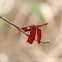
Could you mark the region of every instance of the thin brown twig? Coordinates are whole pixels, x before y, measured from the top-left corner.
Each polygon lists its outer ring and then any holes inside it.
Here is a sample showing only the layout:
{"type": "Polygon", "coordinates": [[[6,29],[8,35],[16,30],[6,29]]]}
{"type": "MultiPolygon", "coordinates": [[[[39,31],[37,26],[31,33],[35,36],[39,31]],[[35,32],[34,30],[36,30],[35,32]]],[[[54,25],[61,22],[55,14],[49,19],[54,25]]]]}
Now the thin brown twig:
{"type": "MultiPolygon", "coordinates": [[[[5,18],[1,16],[0,17],[2,19],[11,25],[19,30],[28,37],[30,36],[27,34],[27,33],[17,26],[10,21],[5,18]]],[[[41,41],[39,42],[45,44],[48,43],[52,43],[48,40],[46,41],[41,41]]],[[[36,38],[35,41],[37,41],[36,38]]]]}

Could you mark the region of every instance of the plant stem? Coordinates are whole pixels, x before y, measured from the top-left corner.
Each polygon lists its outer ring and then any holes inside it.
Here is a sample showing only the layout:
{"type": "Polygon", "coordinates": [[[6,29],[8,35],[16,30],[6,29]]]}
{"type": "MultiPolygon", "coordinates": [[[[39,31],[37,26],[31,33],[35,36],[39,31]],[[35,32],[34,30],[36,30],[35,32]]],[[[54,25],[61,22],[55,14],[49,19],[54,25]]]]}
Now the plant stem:
{"type": "Polygon", "coordinates": [[[26,33],[24,32],[26,31],[24,31],[14,24],[12,22],[1,16],[0,17],[0,18],[7,22],[8,23],[13,26],[19,30],[24,34],[29,37],[30,36],[26,33]]]}

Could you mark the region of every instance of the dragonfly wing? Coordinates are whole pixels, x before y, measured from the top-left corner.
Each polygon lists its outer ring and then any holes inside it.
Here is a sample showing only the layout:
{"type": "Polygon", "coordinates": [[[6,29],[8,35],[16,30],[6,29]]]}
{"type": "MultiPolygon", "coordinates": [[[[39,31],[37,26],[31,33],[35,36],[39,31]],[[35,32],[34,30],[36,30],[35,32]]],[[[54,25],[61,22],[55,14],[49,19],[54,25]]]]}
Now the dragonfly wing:
{"type": "Polygon", "coordinates": [[[44,23],[46,24],[38,25],[36,26],[39,27],[47,25],[49,23],[44,23]]]}
{"type": "Polygon", "coordinates": [[[28,42],[31,44],[32,44],[35,38],[36,31],[36,27],[33,27],[30,33],[30,35],[27,41],[28,42]]]}
{"type": "Polygon", "coordinates": [[[41,31],[37,26],[37,41],[40,45],[41,35],[41,31]]]}

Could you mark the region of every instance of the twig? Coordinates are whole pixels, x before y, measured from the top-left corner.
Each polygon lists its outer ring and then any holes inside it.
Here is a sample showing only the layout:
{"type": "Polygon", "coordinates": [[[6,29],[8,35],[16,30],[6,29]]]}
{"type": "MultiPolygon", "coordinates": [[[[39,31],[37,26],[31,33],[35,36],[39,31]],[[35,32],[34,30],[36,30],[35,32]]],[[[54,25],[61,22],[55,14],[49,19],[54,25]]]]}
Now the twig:
{"type": "MultiPolygon", "coordinates": [[[[28,37],[30,36],[24,31],[14,24],[12,22],[1,16],[0,17],[2,19],[11,25],[19,30],[28,37]]],[[[40,41],[40,43],[46,44],[47,43],[52,43],[49,41],[40,41]]],[[[35,41],[37,41],[36,38],[35,41]]]]}

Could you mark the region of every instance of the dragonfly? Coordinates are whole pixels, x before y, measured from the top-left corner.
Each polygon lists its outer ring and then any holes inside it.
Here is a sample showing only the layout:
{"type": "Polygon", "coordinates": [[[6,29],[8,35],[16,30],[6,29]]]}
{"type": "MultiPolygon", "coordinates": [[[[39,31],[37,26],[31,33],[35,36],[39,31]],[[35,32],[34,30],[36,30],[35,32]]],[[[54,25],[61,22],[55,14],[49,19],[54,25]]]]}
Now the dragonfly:
{"type": "MultiPolygon", "coordinates": [[[[27,42],[31,44],[32,44],[35,39],[36,34],[37,32],[37,40],[38,44],[40,44],[41,36],[41,30],[42,29],[38,28],[46,25],[49,23],[44,23],[46,24],[38,25],[33,25],[22,28],[20,28],[26,32],[30,31],[30,34],[27,40],[26,45],[27,43],[27,42]]],[[[16,35],[20,33],[20,31],[21,30],[16,29],[14,29],[19,31],[19,33],[16,34],[16,35]]]]}

